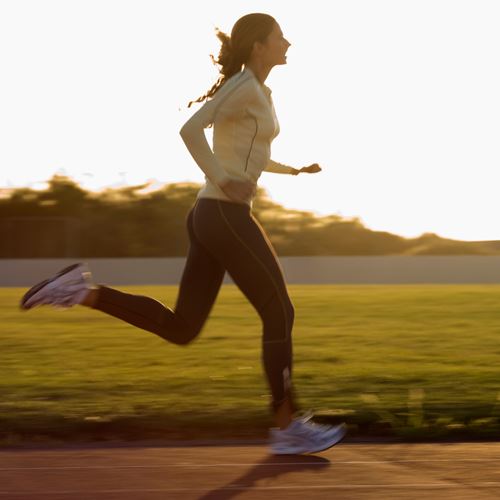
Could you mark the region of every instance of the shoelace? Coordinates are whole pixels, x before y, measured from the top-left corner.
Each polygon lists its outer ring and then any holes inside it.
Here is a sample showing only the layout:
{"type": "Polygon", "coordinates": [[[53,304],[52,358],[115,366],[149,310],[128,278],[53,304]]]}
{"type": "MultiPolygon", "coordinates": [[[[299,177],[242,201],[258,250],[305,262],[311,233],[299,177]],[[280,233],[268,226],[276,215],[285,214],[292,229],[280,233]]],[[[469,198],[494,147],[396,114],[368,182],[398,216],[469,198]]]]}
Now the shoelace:
{"type": "Polygon", "coordinates": [[[317,435],[318,433],[322,433],[330,431],[334,428],[334,426],[328,425],[324,425],[310,421],[315,414],[311,411],[307,411],[302,415],[295,418],[301,424],[298,428],[300,434],[307,435],[317,435]]]}
{"type": "Polygon", "coordinates": [[[323,433],[323,431],[309,423],[303,423],[302,425],[298,426],[294,429],[294,433],[295,435],[299,435],[307,438],[314,437],[314,438],[318,437],[318,435],[323,433]]]}
{"type": "Polygon", "coordinates": [[[50,291],[50,295],[49,298],[52,299],[59,300],[63,300],[69,298],[73,295],[79,291],[79,289],[72,290],[62,289],[54,289],[50,291]]]}
{"type": "Polygon", "coordinates": [[[57,306],[66,307],[73,305],[72,301],[75,294],[79,292],[86,284],[84,280],[77,278],[62,283],[60,287],[51,289],[49,296],[41,303],[47,303],[52,304],[57,306]]]}
{"type": "Polygon", "coordinates": [[[329,425],[325,425],[309,421],[305,423],[306,426],[310,426],[314,431],[325,432],[333,430],[335,426],[329,425]]]}
{"type": "Polygon", "coordinates": [[[297,419],[301,421],[303,423],[311,426],[316,428],[316,429],[324,431],[328,430],[332,428],[332,426],[328,425],[324,425],[314,422],[311,421],[314,415],[314,411],[310,410],[308,411],[307,411],[303,414],[297,417],[297,419]]]}

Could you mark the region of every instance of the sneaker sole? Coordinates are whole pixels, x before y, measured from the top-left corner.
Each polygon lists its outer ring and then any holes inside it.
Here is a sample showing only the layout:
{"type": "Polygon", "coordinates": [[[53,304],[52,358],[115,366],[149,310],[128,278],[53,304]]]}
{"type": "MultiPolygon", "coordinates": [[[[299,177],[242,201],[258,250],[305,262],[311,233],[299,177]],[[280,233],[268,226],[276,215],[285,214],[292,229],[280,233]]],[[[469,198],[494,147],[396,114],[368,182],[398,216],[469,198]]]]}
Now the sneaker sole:
{"type": "Polygon", "coordinates": [[[337,436],[333,442],[331,441],[326,445],[324,447],[311,450],[307,450],[295,448],[296,449],[290,448],[282,451],[278,450],[272,450],[272,454],[283,455],[306,454],[312,454],[321,452],[326,450],[334,446],[339,443],[344,439],[347,434],[347,429],[344,425],[339,431],[341,433],[340,437],[337,436]]]}
{"type": "Polygon", "coordinates": [[[341,432],[341,436],[335,441],[332,443],[322,448],[313,451],[307,452],[305,453],[316,453],[327,450],[328,449],[340,443],[345,437],[347,433],[347,428],[343,427],[340,432],[341,432]]]}
{"type": "Polygon", "coordinates": [[[77,263],[69,266],[63,269],[56,274],[52,278],[46,279],[31,287],[26,293],[23,297],[20,303],[20,308],[23,310],[28,310],[32,308],[32,306],[26,306],[26,302],[47,285],[52,282],[71,271],[78,267],[82,265],[82,263],[77,263]]]}

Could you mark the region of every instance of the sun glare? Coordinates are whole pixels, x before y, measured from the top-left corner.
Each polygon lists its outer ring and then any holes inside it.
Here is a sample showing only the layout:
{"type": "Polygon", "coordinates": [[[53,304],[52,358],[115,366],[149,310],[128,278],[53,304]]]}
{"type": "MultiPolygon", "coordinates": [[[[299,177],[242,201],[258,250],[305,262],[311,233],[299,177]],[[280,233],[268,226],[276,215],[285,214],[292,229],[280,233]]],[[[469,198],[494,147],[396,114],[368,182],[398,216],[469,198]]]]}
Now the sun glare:
{"type": "Polygon", "coordinates": [[[277,202],[289,208],[358,217],[371,228],[411,236],[431,231],[447,237],[468,240],[500,239],[496,217],[500,207],[496,191],[496,172],[499,166],[500,67],[495,63],[500,39],[497,23],[500,7],[497,1],[452,0],[327,2],[313,0],[306,5],[282,1],[252,1],[182,2],[173,9],[167,2],[36,2],[3,3],[0,9],[0,43],[10,49],[2,53],[3,77],[0,83],[1,187],[36,186],[61,171],[89,189],[142,183],[203,182],[205,177],[189,155],[178,134],[180,126],[198,107],[187,108],[187,103],[205,92],[218,78],[209,56],[219,50],[214,28],[228,32],[236,19],[249,11],[268,12],[276,18],[291,45],[285,65],[274,68],[266,82],[271,89],[282,131],[273,144],[272,159],[298,168],[317,162],[323,167],[321,173],[292,176],[264,173],[258,182],[277,202]]]}

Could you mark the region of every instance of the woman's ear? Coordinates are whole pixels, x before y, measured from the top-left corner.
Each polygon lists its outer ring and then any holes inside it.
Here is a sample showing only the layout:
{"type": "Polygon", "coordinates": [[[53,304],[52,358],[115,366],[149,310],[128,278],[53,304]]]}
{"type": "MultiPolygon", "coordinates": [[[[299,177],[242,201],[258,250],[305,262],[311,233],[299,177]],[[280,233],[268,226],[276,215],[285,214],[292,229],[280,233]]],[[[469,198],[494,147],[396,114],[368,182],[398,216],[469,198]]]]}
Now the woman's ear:
{"type": "Polygon", "coordinates": [[[264,44],[261,43],[263,42],[255,41],[253,44],[253,46],[251,52],[251,56],[257,55],[257,56],[261,54],[264,48],[264,44]]]}

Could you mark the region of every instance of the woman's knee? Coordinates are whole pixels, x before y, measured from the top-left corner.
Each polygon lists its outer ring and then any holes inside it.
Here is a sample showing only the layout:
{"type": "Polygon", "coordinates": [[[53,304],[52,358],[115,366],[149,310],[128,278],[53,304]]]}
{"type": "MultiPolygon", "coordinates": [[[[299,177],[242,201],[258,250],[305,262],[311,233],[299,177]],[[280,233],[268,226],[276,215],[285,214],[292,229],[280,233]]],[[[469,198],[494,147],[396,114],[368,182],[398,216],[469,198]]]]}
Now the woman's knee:
{"type": "Polygon", "coordinates": [[[169,340],[176,345],[185,346],[191,343],[198,335],[198,333],[192,332],[184,332],[180,335],[177,335],[173,337],[173,338],[169,340]]]}
{"type": "Polygon", "coordinates": [[[177,314],[174,328],[165,329],[160,332],[160,336],[166,340],[177,345],[186,346],[196,339],[196,338],[200,333],[203,325],[193,325],[186,321],[177,314]]]}

